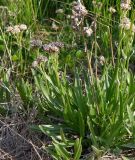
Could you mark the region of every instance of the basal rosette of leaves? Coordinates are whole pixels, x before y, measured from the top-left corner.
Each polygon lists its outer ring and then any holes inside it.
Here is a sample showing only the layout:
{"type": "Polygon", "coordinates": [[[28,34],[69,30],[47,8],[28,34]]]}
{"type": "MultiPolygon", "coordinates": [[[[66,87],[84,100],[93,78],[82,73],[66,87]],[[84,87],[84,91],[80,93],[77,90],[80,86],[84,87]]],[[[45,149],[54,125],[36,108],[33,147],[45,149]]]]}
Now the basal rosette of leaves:
{"type": "MultiPolygon", "coordinates": [[[[64,158],[64,152],[68,154],[69,152],[69,157],[73,157],[73,144],[78,143],[82,145],[82,157],[85,151],[90,155],[89,149],[92,145],[96,148],[102,150],[95,156],[100,156],[109,149],[120,148],[124,145],[134,142],[134,133],[135,129],[134,124],[134,118],[133,113],[135,102],[135,89],[134,85],[135,80],[133,76],[126,69],[118,68],[113,69],[109,66],[104,68],[103,75],[97,79],[95,77],[91,77],[86,71],[82,70],[81,72],[76,69],[74,73],[75,75],[71,81],[67,80],[65,72],[60,77],[58,67],[54,65],[50,72],[46,71],[43,67],[39,67],[37,70],[33,70],[33,74],[35,79],[35,82],[37,89],[43,96],[40,100],[43,104],[42,107],[52,119],[48,125],[40,125],[38,129],[42,131],[49,136],[52,137],[53,145],[56,150],[60,155],[60,157],[64,158]],[[71,146],[67,143],[67,145],[62,144],[64,143],[62,137],[62,133],[69,139],[64,141],[74,142],[71,146]],[[80,138],[75,141],[76,137],[80,138]],[[62,132],[61,134],[61,128],[63,132],[62,132]],[[60,149],[59,147],[63,147],[60,149]]],[[[81,157],[81,153],[79,156],[81,157]]]]}

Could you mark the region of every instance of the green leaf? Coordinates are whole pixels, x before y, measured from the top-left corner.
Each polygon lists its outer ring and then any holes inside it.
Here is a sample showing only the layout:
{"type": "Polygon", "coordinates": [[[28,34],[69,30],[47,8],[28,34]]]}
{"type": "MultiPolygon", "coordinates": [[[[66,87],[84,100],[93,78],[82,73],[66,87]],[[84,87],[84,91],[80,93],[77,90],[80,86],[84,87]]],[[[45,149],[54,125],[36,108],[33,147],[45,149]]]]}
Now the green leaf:
{"type": "Polygon", "coordinates": [[[124,156],[122,156],[122,160],[130,160],[130,159],[124,156]]]}
{"type": "Polygon", "coordinates": [[[101,157],[103,155],[104,151],[99,149],[94,146],[92,146],[92,150],[93,150],[96,157],[101,157]]]}
{"type": "Polygon", "coordinates": [[[15,53],[12,57],[12,60],[15,61],[19,60],[19,58],[15,53]]]}
{"type": "Polygon", "coordinates": [[[60,156],[61,157],[65,160],[67,160],[71,159],[71,153],[67,151],[65,147],[62,145],[58,143],[57,142],[53,137],[53,144],[56,150],[56,151],[60,156]]]}
{"type": "Polygon", "coordinates": [[[62,128],[60,128],[60,133],[62,141],[66,144],[67,142],[67,140],[65,136],[62,128]]]}
{"type": "Polygon", "coordinates": [[[59,135],[60,131],[60,128],[63,126],[55,125],[39,125],[39,129],[45,134],[51,137],[57,137],[55,136],[59,135]]]}
{"type": "Polygon", "coordinates": [[[84,137],[85,133],[85,126],[84,119],[81,112],[79,110],[78,112],[79,124],[80,132],[80,136],[83,137],[84,137]]]}
{"type": "Polygon", "coordinates": [[[98,146],[97,139],[97,135],[96,137],[95,131],[93,127],[92,122],[89,116],[87,119],[87,123],[90,131],[91,133],[91,139],[94,145],[97,146],[98,146]]]}
{"type": "Polygon", "coordinates": [[[129,143],[127,144],[121,145],[126,148],[135,149],[135,143],[129,143]]]}
{"type": "Polygon", "coordinates": [[[81,138],[79,139],[80,138],[76,139],[74,146],[74,160],[79,160],[79,159],[81,155],[82,151],[81,138]]]}
{"type": "Polygon", "coordinates": [[[127,106],[127,110],[129,118],[131,124],[134,125],[135,123],[133,112],[131,111],[130,106],[127,106]]]}

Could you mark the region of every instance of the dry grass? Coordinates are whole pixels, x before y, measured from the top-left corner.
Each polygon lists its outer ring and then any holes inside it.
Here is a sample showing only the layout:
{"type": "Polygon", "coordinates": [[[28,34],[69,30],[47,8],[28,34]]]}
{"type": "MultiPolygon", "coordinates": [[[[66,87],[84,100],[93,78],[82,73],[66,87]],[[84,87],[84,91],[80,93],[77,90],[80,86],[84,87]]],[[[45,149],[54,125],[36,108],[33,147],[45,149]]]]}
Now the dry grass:
{"type": "MultiPolygon", "coordinates": [[[[19,118],[15,117],[19,120],[16,121],[11,118],[8,118],[4,120],[0,120],[0,160],[51,160],[51,158],[45,152],[42,148],[43,144],[47,143],[49,139],[41,134],[38,134],[31,131],[28,126],[29,126],[29,123],[24,121],[18,117],[19,118]]],[[[102,156],[101,160],[121,160],[121,158],[116,158],[115,156],[109,155],[107,155],[103,157],[102,156]]]]}
{"type": "MultiPolygon", "coordinates": [[[[33,124],[39,123],[30,115],[26,117],[28,118],[22,116],[21,113],[18,112],[17,114],[13,114],[9,117],[3,118],[1,116],[0,125],[0,160],[49,160],[53,159],[42,149],[42,146],[48,143],[49,141],[48,137],[47,137],[41,133],[38,133],[38,134],[32,131],[29,127],[33,122],[33,124]],[[29,117],[32,117],[32,119],[29,119],[29,117]]],[[[122,160],[122,158],[119,158],[108,154],[99,159],[104,160],[122,160]]]]}
{"type": "Polygon", "coordinates": [[[9,117],[3,118],[1,116],[0,125],[0,160],[49,160],[51,159],[47,154],[42,148],[42,147],[48,140],[48,139],[45,135],[38,133],[38,134],[33,132],[29,127],[32,123],[37,123],[33,116],[33,120],[28,118],[32,117],[31,115],[30,115],[26,117],[22,116],[20,112],[13,114],[9,117]]]}
{"type": "MultiPolygon", "coordinates": [[[[23,107],[22,106],[21,100],[17,93],[17,95],[12,99],[12,104],[10,104],[12,114],[9,115],[11,116],[2,117],[1,115],[0,122],[0,160],[49,160],[53,159],[44,151],[42,147],[46,144],[50,143],[50,139],[44,135],[45,134],[35,132],[30,129],[30,125],[34,124],[35,125],[41,124],[41,122],[38,122],[36,117],[37,113],[36,109],[34,110],[29,110],[27,114],[26,115],[19,109],[23,107]],[[17,107],[12,107],[15,106],[17,107]]],[[[101,160],[120,160],[120,158],[117,158],[111,155],[108,155],[103,157],[102,156],[101,160]]],[[[8,102],[6,105],[7,106],[8,102]]]]}

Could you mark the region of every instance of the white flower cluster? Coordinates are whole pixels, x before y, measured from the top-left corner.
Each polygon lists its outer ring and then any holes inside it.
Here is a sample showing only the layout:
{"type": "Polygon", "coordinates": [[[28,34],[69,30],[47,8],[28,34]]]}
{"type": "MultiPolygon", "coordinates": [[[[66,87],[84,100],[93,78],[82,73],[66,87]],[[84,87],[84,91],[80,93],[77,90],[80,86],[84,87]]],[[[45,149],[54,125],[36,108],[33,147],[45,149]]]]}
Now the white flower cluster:
{"type": "Polygon", "coordinates": [[[134,33],[135,31],[135,25],[131,23],[130,19],[126,17],[123,17],[120,22],[120,26],[122,29],[129,30],[131,29],[134,33]]]}
{"type": "Polygon", "coordinates": [[[40,63],[45,62],[49,61],[48,60],[48,58],[42,55],[40,55],[40,57],[39,55],[35,61],[33,61],[32,66],[33,68],[37,67],[40,63]]]}
{"type": "Polygon", "coordinates": [[[91,28],[92,27],[85,27],[83,28],[84,34],[88,37],[90,37],[92,35],[93,31],[91,28]]]}
{"type": "Polygon", "coordinates": [[[52,42],[48,44],[44,44],[43,46],[43,50],[49,53],[58,53],[60,49],[64,47],[64,44],[61,42],[52,42]]]}
{"type": "Polygon", "coordinates": [[[35,47],[36,49],[36,47],[41,48],[42,46],[42,41],[38,39],[32,39],[30,42],[30,46],[31,48],[35,47]]]}
{"type": "Polygon", "coordinates": [[[64,12],[64,10],[62,9],[57,9],[56,12],[58,14],[63,14],[64,12]]]}
{"type": "Polygon", "coordinates": [[[7,27],[6,32],[14,34],[21,33],[19,32],[23,31],[27,30],[27,26],[25,24],[21,24],[19,25],[11,26],[7,27]]]}
{"type": "Polygon", "coordinates": [[[102,2],[98,2],[95,0],[93,0],[92,3],[95,9],[96,8],[101,9],[103,5],[103,3],[102,2]]]}
{"type": "Polygon", "coordinates": [[[126,11],[131,10],[131,0],[121,0],[121,4],[120,5],[121,9],[126,11]]]}
{"type": "Polygon", "coordinates": [[[88,13],[88,12],[85,7],[84,5],[83,5],[79,2],[73,2],[72,5],[73,5],[72,12],[72,17],[71,15],[72,22],[72,26],[74,30],[79,30],[79,26],[81,23],[83,19],[88,13]]]}
{"type": "Polygon", "coordinates": [[[109,10],[109,12],[113,14],[114,13],[116,12],[116,9],[112,7],[110,7],[109,10]]]}

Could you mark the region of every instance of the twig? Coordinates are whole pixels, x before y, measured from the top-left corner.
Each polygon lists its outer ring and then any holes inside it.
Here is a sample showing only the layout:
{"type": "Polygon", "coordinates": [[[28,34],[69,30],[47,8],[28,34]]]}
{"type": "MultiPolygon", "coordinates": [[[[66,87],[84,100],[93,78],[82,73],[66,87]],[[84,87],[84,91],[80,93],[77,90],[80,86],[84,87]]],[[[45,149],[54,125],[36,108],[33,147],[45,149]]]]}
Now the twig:
{"type": "Polygon", "coordinates": [[[29,143],[30,143],[36,153],[39,158],[39,160],[43,160],[42,159],[37,150],[34,144],[30,141],[29,143]]]}
{"type": "MultiPolygon", "coordinates": [[[[37,155],[37,152],[36,147],[37,149],[42,151],[39,147],[35,146],[31,141],[29,141],[26,139],[21,135],[15,131],[11,128],[8,126],[10,125],[8,125],[4,122],[1,120],[0,119],[0,123],[6,127],[10,130],[21,138],[26,142],[31,145],[36,152],[37,155]]],[[[42,160],[42,159],[39,154],[38,152],[38,156],[40,157],[40,160],[42,160]]]]}

